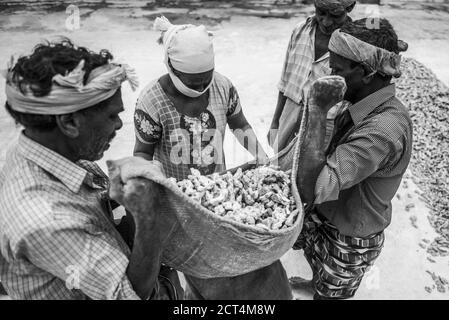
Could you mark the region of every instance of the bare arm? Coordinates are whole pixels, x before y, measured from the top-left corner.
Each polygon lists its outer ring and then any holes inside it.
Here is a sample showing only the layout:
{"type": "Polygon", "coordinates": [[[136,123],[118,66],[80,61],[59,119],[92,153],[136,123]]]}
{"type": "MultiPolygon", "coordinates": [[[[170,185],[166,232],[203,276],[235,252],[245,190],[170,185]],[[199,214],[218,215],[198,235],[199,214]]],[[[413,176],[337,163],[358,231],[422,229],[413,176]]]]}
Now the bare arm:
{"type": "Polygon", "coordinates": [[[136,139],[136,141],[133,154],[134,156],[143,158],[150,161],[153,160],[155,145],[153,144],[145,144],[139,141],[139,139],[136,139]]]}
{"type": "Polygon", "coordinates": [[[234,135],[242,146],[252,154],[256,158],[256,162],[259,163],[264,164],[268,162],[268,157],[263,148],[259,142],[255,133],[251,126],[248,122],[242,111],[228,120],[228,124],[234,135]]]}
{"type": "MultiPolygon", "coordinates": [[[[149,200],[144,202],[149,206],[136,208],[129,205],[135,225],[135,232],[133,246],[127,271],[128,277],[137,295],[142,298],[148,298],[153,291],[156,283],[160,268],[161,262],[160,258],[162,250],[161,239],[161,232],[158,220],[157,206],[158,198],[157,194],[158,186],[153,182],[146,181],[136,187],[141,189],[134,195],[139,197],[140,201],[144,197],[149,200]]],[[[139,202],[136,198],[128,201],[139,202]]]]}
{"type": "Polygon", "coordinates": [[[326,119],[327,113],[331,107],[343,99],[346,86],[342,77],[328,76],[319,79],[313,83],[309,96],[309,112],[307,118],[307,129],[303,138],[300,153],[297,182],[302,198],[305,203],[310,204],[314,201],[315,196],[314,194],[316,181],[326,162],[325,149],[326,119]]]}
{"type": "Polygon", "coordinates": [[[270,130],[267,135],[267,138],[270,145],[274,144],[274,139],[276,136],[275,129],[276,131],[279,127],[279,120],[284,109],[285,104],[287,99],[282,92],[279,92],[278,97],[277,103],[274,115],[270,126],[270,130]]]}
{"type": "Polygon", "coordinates": [[[161,263],[160,258],[162,248],[161,243],[161,220],[159,216],[157,208],[159,204],[159,186],[153,182],[143,179],[133,179],[128,181],[124,187],[119,172],[115,169],[110,167],[111,186],[110,193],[110,197],[122,204],[131,214],[127,216],[131,223],[131,227],[135,229],[132,249],[126,273],[129,280],[134,290],[139,297],[143,299],[150,297],[155,287],[161,263]]]}

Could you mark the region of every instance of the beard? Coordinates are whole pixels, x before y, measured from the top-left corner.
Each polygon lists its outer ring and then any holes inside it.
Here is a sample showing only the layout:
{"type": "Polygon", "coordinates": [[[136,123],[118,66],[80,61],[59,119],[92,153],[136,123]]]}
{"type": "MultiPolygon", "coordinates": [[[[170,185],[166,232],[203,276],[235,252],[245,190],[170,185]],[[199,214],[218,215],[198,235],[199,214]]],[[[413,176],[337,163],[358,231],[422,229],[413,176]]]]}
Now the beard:
{"type": "Polygon", "coordinates": [[[109,143],[115,138],[116,134],[115,132],[109,136],[101,135],[96,132],[92,131],[89,135],[90,138],[88,142],[84,143],[78,150],[79,158],[83,160],[94,161],[100,160],[103,156],[104,151],[106,151],[109,147],[109,143]]]}

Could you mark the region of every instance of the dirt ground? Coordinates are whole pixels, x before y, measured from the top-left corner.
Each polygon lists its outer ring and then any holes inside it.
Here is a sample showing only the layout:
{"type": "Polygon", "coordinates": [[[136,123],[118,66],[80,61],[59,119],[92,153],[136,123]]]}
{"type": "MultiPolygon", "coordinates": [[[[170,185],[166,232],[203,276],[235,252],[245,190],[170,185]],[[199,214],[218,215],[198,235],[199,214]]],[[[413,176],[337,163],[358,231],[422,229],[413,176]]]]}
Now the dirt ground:
{"type": "MultiPolygon", "coordinates": [[[[206,23],[214,34],[217,70],[231,79],[238,89],[245,113],[267,151],[271,153],[265,138],[275,106],[277,95],[276,87],[290,34],[295,25],[312,12],[312,7],[306,7],[289,19],[262,18],[243,15],[231,15],[224,10],[195,10],[196,23],[206,23]]],[[[68,36],[78,44],[97,50],[107,48],[118,58],[127,62],[136,68],[141,81],[141,89],[148,82],[164,73],[162,48],[155,42],[159,34],[151,30],[152,19],[157,12],[138,9],[101,9],[97,10],[81,10],[81,28],[70,32],[66,27],[67,14],[63,12],[32,12],[0,13],[0,69],[3,69],[12,54],[28,53],[33,45],[44,39],[50,39],[58,35],[68,36]]],[[[362,282],[355,299],[449,299],[449,287],[438,290],[429,271],[449,280],[449,257],[430,258],[425,249],[425,242],[433,240],[436,235],[428,221],[428,209],[425,203],[418,199],[417,188],[408,172],[393,202],[393,217],[391,225],[387,228],[385,246],[375,265],[362,282]]],[[[449,85],[449,61],[446,54],[449,50],[449,12],[440,10],[424,9],[411,5],[380,7],[380,15],[390,20],[401,38],[409,43],[409,50],[404,55],[417,59],[433,70],[442,81],[449,85]]],[[[123,94],[126,109],[122,116],[124,125],[100,164],[105,169],[105,161],[131,155],[134,143],[133,122],[133,111],[138,92],[133,93],[125,84],[123,94]]],[[[0,108],[0,166],[2,165],[7,148],[14,143],[19,130],[5,113],[4,108],[0,108]]],[[[225,150],[228,168],[251,160],[248,154],[228,132],[225,141],[225,150]]],[[[290,251],[282,259],[289,274],[311,277],[311,273],[301,253],[290,251]]],[[[359,4],[352,16],[357,19],[373,12],[373,7],[359,4]]],[[[183,14],[187,12],[182,9],[170,9],[170,15],[177,18],[177,22],[184,21],[183,14]]],[[[4,103],[4,82],[0,81],[0,103],[4,103]]],[[[296,294],[298,299],[312,299],[308,295],[296,294]]]]}

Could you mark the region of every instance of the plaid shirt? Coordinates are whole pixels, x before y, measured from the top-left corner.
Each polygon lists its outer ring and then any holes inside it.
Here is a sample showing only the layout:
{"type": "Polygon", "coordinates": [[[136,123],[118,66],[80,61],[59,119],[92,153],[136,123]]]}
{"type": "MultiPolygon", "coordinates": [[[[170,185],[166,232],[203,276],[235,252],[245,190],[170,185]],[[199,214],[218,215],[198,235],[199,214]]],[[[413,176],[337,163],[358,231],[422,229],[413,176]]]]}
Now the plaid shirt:
{"type": "Polygon", "coordinates": [[[0,173],[0,278],[9,295],[14,299],[139,299],[126,276],[126,272],[130,250],[114,227],[110,208],[105,198],[108,181],[107,177],[95,163],[84,161],[74,163],[21,134],[18,145],[8,153],[5,165],[0,173]]]}
{"type": "Polygon", "coordinates": [[[306,100],[312,83],[317,79],[330,74],[331,70],[329,66],[329,52],[320,57],[316,61],[315,52],[315,33],[317,24],[314,16],[309,16],[306,21],[301,23],[293,30],[287,51],[278,88],[286,97],[298,104],[302,101],[307,104],[306,100]]]}
{"type": "Polygon", "coordinates": [[[410,160],[412,148],[412,123],[407,109],[395,96],[395,85],[393,84],[374,93],[357,103],[348,107],[354,125],[346,134],[342,136],[335,151],[328,156],[326,165],[322,170],[316,182],[315,191],[317,210],[335,225],[342,234],[355,237],[365,237],[382,231],[390,224],[392,208],[391,201],[397,191],[410,160]]]}

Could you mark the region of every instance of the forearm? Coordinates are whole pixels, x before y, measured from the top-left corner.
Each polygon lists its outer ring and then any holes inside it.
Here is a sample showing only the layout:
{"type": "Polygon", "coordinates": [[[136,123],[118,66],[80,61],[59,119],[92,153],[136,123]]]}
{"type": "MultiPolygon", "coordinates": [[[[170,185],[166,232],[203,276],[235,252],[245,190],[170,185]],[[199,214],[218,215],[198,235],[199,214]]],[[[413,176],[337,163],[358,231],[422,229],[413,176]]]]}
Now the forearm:
{"type": "Polygon", "coordinates": [[[279,92],[278,97],[276,108],[273,117],[272,124],[278,124],[280,117],[282,113],[287,99],[282,92],[279,92]]]}
{"type": "Polygon", "coordinates": [[[304,135],[300,152],[297,182],[303,201],[308,204],[312,203],[314,199],[314,193],[316,181],[320,173],[326,162],[325,150],[326,118],[326,113],[325,113],[311,106],[307,120],[307,129],[304,135]]]}
{"type": "Polygon", "coordinates": [[[135,222],[135,231],[133,248],[131,254],[127,271],[127,275],[137,295],[143,299],[145,299],[151,295],[155,287],[161,263],[161,242],[160,231],[156,223],[150,222],[142,219],[138,219],[135,222]]]}
{"type": "Polygon", "coordinates": [[[251,126],[247,123],[244,127],[234,131],[234,134],[240,144],[247,150],[257,159],[264,159],[268,157],[262,146],[259,142],[255,133],[251,126]]]}

